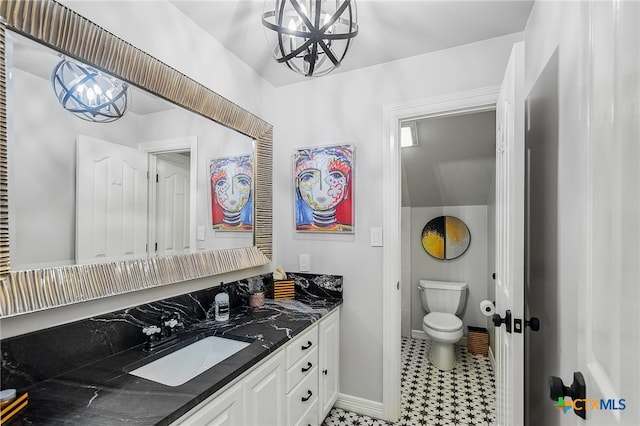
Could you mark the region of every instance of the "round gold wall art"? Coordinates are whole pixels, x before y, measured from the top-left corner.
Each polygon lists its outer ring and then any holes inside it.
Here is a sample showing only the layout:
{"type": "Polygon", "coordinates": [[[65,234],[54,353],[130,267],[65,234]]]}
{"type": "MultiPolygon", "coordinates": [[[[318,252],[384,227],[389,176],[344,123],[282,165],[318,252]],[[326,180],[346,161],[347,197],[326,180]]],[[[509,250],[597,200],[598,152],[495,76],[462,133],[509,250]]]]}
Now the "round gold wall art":
{"type": "Polygon", "coordinates": [[[457,218],[452,216],[439,216],[429,221],[422,230],[422,244],[427,253],[433,257],[440,260],[451,260],[460,257],[468,248],[470,244],[470,233],[468,228],[464,222],[457,218]]]}

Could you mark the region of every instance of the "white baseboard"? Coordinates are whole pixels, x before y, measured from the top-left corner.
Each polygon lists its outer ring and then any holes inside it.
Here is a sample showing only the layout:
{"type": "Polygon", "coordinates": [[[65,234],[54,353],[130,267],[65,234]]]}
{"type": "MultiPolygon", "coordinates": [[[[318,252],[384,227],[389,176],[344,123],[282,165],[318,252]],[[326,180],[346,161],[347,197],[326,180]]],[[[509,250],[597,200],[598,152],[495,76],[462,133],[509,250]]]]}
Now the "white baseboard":
{"type": "MultiPolygon", "coordinates": [[[[426,333],[422,330],[411,330],[411,336],[413,339],[424,340],[430,340],[430,339],[426,333]]],[[[467,345],[467,338],[468,337],[464,336],[456,343],[456,345],[465,346],[467,345]]]]}
{"type": "Polygon", "coordinates": [[[378,419],[383,419],[383,405],[381,402],[377,402],[353,396],[340,393],[334,406],[341,409],[354,412],[359,414],[364,415],[378,419]]]}
{"type": "Polygon", "coordinates": [[[423,330],[411,330],[411,338],[415,339],[424,340],[429,340],[428,336],[426,334],[423,330]]]}

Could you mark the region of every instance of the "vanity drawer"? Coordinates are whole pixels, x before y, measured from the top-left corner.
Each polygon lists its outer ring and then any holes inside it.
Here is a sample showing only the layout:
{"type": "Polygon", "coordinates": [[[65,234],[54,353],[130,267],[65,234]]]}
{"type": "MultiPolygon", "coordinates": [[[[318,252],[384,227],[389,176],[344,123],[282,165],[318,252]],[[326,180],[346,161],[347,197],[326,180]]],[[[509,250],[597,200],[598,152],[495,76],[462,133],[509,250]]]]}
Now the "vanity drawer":
{"type": "Polygon", "coordinates": [[[286,408],[287,424],[291,425],[298,424],[300,420],[314,403],[317,403],[318,399],[318,366],[312,368],[307,376],[286,395],[286,408]]]}
{"type": "Polygon", "coordinates": [[[296,363],[291,366],[286,372],[286,391],[288,392],[302,379],[311,373],[313,369],[318,363],[318,349],[313,347],[313,350],[304,356],[296,363]]]}
{"type": "Polygon", "coordinates": [[[304,415],[295,423],[292,424],[295,426],[319,426],[319,402],[320,401],[316,400],[304,415]]]}
{"type": "Polygon", "coordinates": [[[285,357],[285,368],[286,370],[290,369],[293,364],[299,361],[302,357],[311,352],[318,346],[318,328],[316,324],[307,331],[292,341],[287,347],[285,357]]]}

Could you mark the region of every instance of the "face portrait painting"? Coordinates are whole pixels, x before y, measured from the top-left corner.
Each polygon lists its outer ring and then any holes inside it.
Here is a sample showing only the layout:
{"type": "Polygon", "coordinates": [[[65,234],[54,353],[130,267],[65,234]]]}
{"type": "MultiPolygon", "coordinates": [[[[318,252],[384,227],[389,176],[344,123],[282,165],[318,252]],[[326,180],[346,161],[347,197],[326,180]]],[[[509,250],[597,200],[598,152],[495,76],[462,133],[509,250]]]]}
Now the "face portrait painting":
{"type": "Polygon", "coordinates": [[[295,193],[296,199],[295,206],[295,221],[296,231],[350,233],[354,231],[353,214],[353,148],[350,144],[337,146],[301,149],[294,154],[295,193]]]}
{"type": "Polygon", "coordinates": [[[212,211],[212,221],[213,229],[220,230],[252,230],[252,184],[253,168],[251,155],[221,158],[212,160],[210,164],[211,197],[212,211]]]}

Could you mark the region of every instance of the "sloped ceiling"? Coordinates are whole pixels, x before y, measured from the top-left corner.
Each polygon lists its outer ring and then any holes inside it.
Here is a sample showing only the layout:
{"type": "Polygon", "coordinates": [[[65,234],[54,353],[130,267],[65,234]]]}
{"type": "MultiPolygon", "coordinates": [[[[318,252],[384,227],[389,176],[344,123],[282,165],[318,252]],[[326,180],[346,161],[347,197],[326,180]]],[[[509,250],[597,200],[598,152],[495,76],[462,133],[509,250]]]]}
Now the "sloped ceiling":
{"type": "Polygon", "coordinates": [[[489,192],[493,179],[493,171],[495,164],[495,110],[462,115],[417,119],[418,147],[402,148],[402,207],[426,207],[472,205],[487,205],[489,192]]]}

